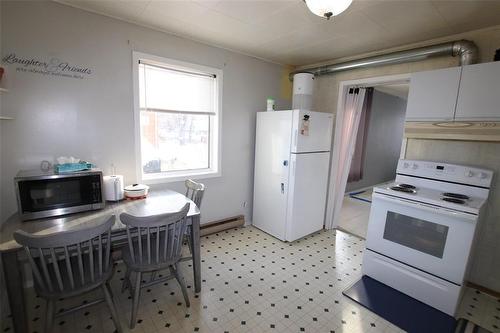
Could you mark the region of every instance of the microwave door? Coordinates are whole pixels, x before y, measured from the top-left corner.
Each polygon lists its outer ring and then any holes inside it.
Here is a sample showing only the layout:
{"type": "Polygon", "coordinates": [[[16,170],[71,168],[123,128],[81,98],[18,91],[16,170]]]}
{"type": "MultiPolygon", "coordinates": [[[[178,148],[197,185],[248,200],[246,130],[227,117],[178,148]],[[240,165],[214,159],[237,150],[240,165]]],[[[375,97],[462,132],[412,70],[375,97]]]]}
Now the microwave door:
{"type": "Polygon", "coordinates": [[[93,175],[70,176],[47,179],[21,180],[17,182],[19,211],[23,219],[31,219],[62,215],[81,211],[101,208],[104,206],[102,196],[101,182],[99,174],[91,174],[93,175]]]}
{"type": "Polygon", "coordinates": [[[40,184],[38,186],[34,185],[30,190],[30,197],[33,210],[44,210],[52,208],[62,208],[81,204],[85,202],[81,187],[81,182],[78,180],[53,181],[40,184]]]}
{"type": "Polygon", "coordinates": [[[381,254],[457,284],[461,284],[465,274],[466,263],[474,235],[476,216],[464,213],[453,212],[398,198],[391,197],[374,193],[368,229],[367,248],[381,254]]]}
{"type": "Polygon", "coordinates": [[[82,183],[82,179],[76,178],[67,178],[65,179],[43,180],[22,182],[20,185],[21,198],[23,207],[23,210],[32,212],[69,207],[76,205],[87,204],[85,194],[82,190],[83,185],[82,183]]]}

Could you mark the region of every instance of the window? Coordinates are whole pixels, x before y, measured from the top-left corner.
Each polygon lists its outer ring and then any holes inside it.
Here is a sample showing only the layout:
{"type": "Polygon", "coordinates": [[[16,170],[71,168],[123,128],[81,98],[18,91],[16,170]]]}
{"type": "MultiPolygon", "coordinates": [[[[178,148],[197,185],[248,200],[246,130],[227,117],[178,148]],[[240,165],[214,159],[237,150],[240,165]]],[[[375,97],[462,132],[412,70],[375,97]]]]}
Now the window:
{"type": "Polygon", "coordinates": [[[140,180],[147,182],[155,182],[155,180],[180,180],[191,177],[200,178],[220,175],[219,167],[220,163],[219,135],[220,119],[220,89],[223,75],[220,70],[187,63],[134,53],[136,96],[136,119],[139,123],[136,131],[138,138],[140,180]]]}

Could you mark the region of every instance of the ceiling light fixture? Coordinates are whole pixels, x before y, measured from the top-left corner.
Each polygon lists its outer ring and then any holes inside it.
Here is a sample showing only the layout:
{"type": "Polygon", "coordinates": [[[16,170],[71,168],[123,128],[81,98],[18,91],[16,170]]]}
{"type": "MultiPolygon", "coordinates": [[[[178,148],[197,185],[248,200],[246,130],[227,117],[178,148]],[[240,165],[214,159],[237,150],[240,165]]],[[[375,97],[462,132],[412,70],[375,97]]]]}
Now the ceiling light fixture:
{"type": "Polygon", "coordinates": [[[304,0],[309,10],[316,15],[326,18],[328,21],[332,17],[338,15],[347,9],[351,4],[353,0],[304,0]]]}

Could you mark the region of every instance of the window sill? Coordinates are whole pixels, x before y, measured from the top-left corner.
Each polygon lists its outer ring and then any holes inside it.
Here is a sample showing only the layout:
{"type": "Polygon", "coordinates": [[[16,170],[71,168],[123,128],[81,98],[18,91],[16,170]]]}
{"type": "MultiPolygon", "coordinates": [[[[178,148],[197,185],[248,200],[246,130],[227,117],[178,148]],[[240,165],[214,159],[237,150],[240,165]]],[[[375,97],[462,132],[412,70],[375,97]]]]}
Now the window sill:
{"type": "Polygon", "coordinates": [[[214,178],[221,177],[221,171],[198,171],[196,172],[191,172],[177,173],[173,175],[160,175],[156,177],[146,178],[142,178],[142,183],[147,185],[156,184],[161,184],[175,182],[184,181],[188,179],[193,179],[193,180],[210,178],[214,178]]]}

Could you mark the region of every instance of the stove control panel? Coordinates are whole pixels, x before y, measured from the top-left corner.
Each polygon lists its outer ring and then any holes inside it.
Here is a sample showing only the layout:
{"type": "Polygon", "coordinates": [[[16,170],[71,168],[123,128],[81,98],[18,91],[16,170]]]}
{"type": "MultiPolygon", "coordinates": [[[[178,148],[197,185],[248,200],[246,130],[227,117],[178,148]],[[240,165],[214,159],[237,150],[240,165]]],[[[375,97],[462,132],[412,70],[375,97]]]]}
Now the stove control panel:
{"type": "Polygon", "coordinates": [[[484,169],[468,166],[459,165],[444,163],[430,161],[414,160],[404,160],[402,159],[398,161],[397,173],[403,175],[408,175],[431,179],[443,181],[454,182],[462,184],[489,188],[491,184],[493,173],[491,170],[484,169]]]}

